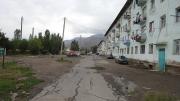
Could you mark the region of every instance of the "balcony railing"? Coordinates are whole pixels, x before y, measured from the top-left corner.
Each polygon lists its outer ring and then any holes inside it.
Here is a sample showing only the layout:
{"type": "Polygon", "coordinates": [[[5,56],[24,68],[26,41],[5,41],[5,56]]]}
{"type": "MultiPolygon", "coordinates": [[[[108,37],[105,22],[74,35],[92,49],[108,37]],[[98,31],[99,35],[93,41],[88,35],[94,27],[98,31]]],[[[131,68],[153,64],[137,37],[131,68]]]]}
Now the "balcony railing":
{"type": "Polygon", "coordinates": [[[140,24],[141,25],[145,24],[147,19],[146,16],[139,15],[141,16],[135,18],[137,19],[132,23],[136,24],[140,24]]]}
{"type": "Polygon", "coordinates": [[[147,2],[147,0],[138,0],[138,6],[144,6],[147,2]]]}
{"type": "Polygon", "coordinates": [[[141,33],[143,34],[137,35],[133,38],[137,41],[135,42],[138,42],[142,43],[146,42],[147,37],[145,33],[141,33]]]}
{"type": "Polygon", "coordinates": [[[140,19],[140,23],[141,25],[145,24],[147,19],[146,16],[141,16],[140,19]]]}
{"type": "Polygon", "coordinates": [[[127,29],[126,27],[124,31],[129,33],[131,29],[129,28],[131,27],[127,27],[127,29]]]}
{"type": "Polygon", "coordinates": [[[126,13],[124,16],[124,19],[130,19],[131,18],[130,14],[126,13]]]}
{"type": "Polygon", "coordinates": [[[119,38],[120,37],[120,33],[116,33],[116,38],[119,38]]]}
{"type": "Polygon", "coordinates": [[[123,44],[127,46],[130,46],[130,40],[129,39],[127,40],[123,40],[123,44]]]}
{"type": "Polygon", "coordinates": [[[118,47],[119,45],[118,41],[117,43],[116,41],[113,45],[114,47],[118,47]]]}

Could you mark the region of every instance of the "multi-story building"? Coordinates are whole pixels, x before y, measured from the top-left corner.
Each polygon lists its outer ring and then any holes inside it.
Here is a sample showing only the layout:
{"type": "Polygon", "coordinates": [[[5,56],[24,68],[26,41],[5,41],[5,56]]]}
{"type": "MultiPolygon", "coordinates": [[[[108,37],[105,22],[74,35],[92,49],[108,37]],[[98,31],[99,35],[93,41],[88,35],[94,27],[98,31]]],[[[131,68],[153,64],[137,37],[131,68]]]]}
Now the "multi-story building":
{"type": "Polygon", "coordinates": [[[114,21],[109,28],[105,35],[105,37],[106,55],[111,54],[112,52],[113,56],[118,56],[123,55],[129,58],[137,60],[146,61],[150,63],[157,64],[154,66],[161,70],[165,70],[165,65],[179,65],[180,63],[180,0],[127,0],[126,4],[124,6],[114,21]]]}
{"type": "Polygon", "coordinates": [[[98,45],[97,53],[98,51],[99,55],[103,55],[103,57],[106,53],[105,54],[106,50],[105,52],[106,48],[105,50],[106,46],[105,48],[105,42],[103,40],[101,41],[100,42],[98,45]]]}

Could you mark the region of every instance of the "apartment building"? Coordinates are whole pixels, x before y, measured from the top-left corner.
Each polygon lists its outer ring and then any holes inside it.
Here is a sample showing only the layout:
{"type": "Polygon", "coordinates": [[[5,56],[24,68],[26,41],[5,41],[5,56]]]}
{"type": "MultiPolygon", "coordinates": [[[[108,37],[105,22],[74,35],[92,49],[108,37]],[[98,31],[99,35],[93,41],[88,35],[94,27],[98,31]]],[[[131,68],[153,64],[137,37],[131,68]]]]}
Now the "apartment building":
{"type": "Polygon", "coordinates": [[[106,49],[105,45],[105,41],[103,40],[99,42],[101,43],[98,44],[98,47],[97,52],[100,53],[98,54],[103,56],[107,54],[106,53],[105,49],[106,51],[105,47],[106,49]]]}
{"type": "Polygon", "coordinates": [[[114,57],[123,55],[131,59],[145,61],[155,64],[156,69],[164,71],[166,69],[166,65],[177,65],[177,67],[180,63],[180,0],[127,0],[126,4],[124,6],[116,18],[107,31],[105,35],[105,41],[104,39],[105,47],[105,53],[106,55],[113,54],[114,57]]]}

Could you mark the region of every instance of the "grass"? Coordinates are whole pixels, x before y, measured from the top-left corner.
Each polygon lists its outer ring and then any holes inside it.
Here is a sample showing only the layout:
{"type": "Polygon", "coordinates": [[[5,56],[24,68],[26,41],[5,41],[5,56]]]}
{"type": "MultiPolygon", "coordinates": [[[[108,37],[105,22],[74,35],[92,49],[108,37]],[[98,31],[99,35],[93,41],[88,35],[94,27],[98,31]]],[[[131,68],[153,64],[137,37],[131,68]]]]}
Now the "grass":
{"type": "Polygon", "coordinates": [[[177,101],[177,98],[173,96],[169,95],[171,94],[157,92],[148,92],[145,94],[144,101],[177,101]]]}
{"type": "Polygon", "coordinates": [[[33,76],[34,74],[32,70],[32,69],[18,65],[16,62],[6,62],[5,65],[5,69],[0,69],[0,100],[7,101],[11,101],[11,93],[17,93],[20,97],[20,95],[27,96],[27,95],[21,93],[24,92],[29,92],[31,88],[35,85],[39,84],[41,81],[42,83],[42,81],[38,79],[33,76]]]}

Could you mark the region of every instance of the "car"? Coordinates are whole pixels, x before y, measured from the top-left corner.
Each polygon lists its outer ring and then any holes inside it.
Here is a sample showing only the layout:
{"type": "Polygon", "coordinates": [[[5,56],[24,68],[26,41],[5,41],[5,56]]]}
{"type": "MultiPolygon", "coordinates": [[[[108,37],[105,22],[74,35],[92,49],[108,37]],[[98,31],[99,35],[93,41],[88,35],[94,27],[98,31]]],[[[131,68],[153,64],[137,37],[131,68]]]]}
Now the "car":
{"type": "Polygon", "coordinates": [[[115,58],[115,62],[121,64],[128,64],[128,58],[127,58],[124,56],[120,56],[115,58]]]}
{"type": "Polygon", "coordinates": [[[107,56],[107,59],[114,59],[113,55],[111,54],[107,56]]]}
{"type": "Polygon", "coordinates": [[[70,51],[65,54],[69,57],[75,57],[80,56],[80,53],[77,51],[70,51]]]}
{"type": "Polygon", "coordinates": [[[96,53],[96,55],[99,55],[99,53],[96,53]]]}

